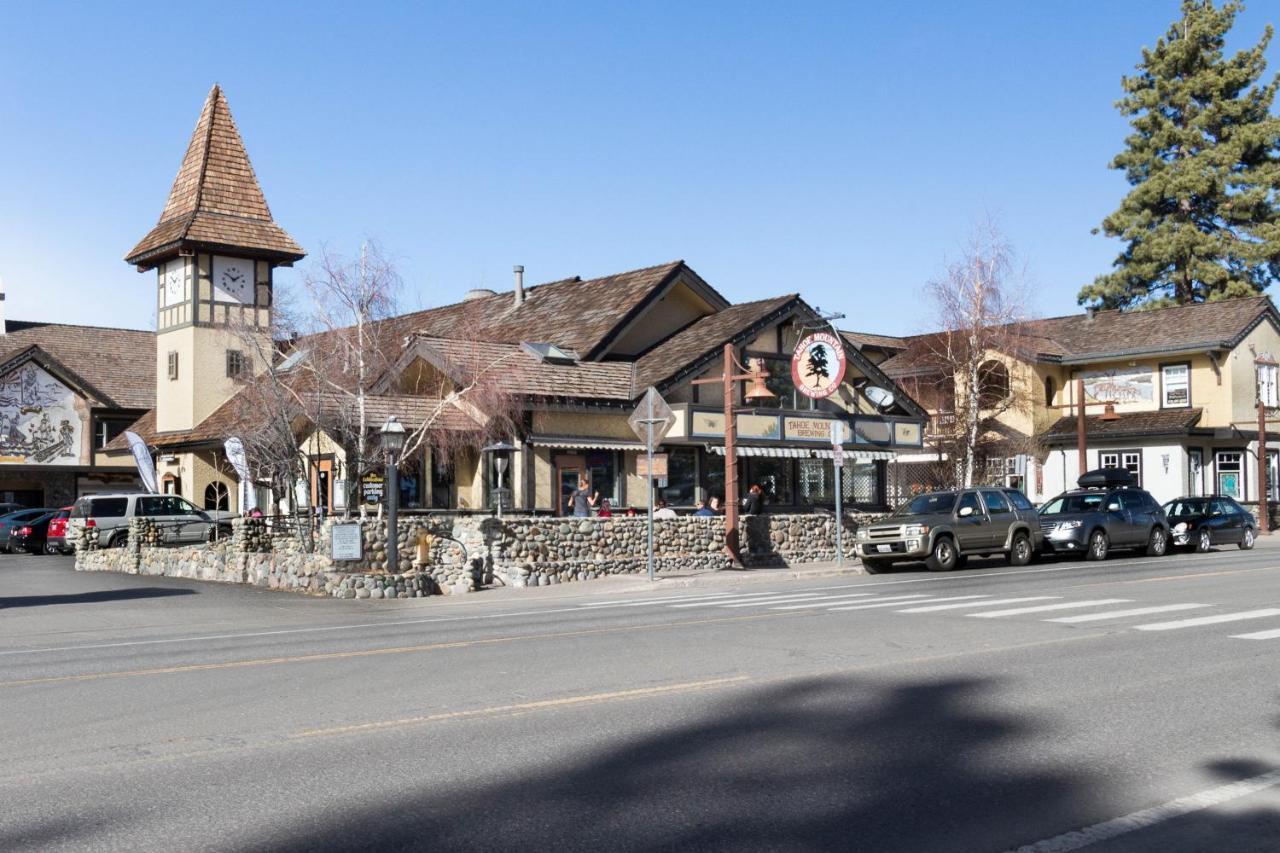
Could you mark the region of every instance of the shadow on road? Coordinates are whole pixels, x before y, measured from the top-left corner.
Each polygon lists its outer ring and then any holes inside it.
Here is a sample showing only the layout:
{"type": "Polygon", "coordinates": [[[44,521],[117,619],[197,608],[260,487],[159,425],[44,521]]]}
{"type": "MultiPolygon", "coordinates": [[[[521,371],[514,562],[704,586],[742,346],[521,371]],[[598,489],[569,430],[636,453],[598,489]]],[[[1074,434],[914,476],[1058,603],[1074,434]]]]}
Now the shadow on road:
{"type": "Polygon", "coordinates": [[[145,588],[117,589],[71,594],[10,597],[0,597],[0,609],[56,605],[96,603],[127,600],[190,595],[197,594],[196,590],[143,587],[145,588]]]}
{"type": "MultiPolygon", "coordinates": [[[[287,853],[319,850],[429,850],[754,851],[758,850],[963,851],[998,851],[1036,838],[1038,829],[1086,824],[1105,811],[1106,793],[1095,779],[1035,761],[1039,746],[1055,735],[1028,716],[1001,711],[998,683],[960,678],[899,686],[850,677],[823,677],[739,694],[714,703],[694,718],[673,709],[670,724],[653,707],[613,706],[607,712],[614,720],[620,707],[654,722],[660,732],[623,736],[607,750],[575,759],[559,731],[567,724],[593,731],[592,710],[575,709],[549,732],[538,715],[527,717],[528,737],[543,745],[543,765],[524,775],[501,766],[488,772],[471,762],[472,773],[504,774],[504,780],[485,784],[459,778],[428,788],[353,793],[269,833],[251,849],[287,853]]],[[[455,729],[405,729],[381,734],[420,752],[423,771],[436,777],[470,765],[455,750],[494,746],[521,734],[505,722],[487,738],[455,729]]],[[[371,760],[386,747],[371,748],[371,760]]]]}

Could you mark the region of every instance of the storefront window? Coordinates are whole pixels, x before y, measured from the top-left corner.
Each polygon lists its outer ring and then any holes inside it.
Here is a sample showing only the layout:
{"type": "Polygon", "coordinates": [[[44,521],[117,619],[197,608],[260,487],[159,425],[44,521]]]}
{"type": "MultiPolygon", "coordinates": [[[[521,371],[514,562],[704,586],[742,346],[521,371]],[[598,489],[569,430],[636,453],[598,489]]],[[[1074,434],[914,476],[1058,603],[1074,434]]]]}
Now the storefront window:
{"type": "Polygon", "coordinates": [[[1244,455],[1240,452],[1230,451],[1221,451],[1216,454],[1215,463],[1219,493],[1241,500],[1244,496],[1242,459],[1244,455]]]}
{"type": "Polygon", "coordinates": [[[798,462],[798,487],[801,504],[834,504],[835,494],[835,473],[833,461],[824,459],[803,459],[798,462]]]}
{"type": "Polygon", "coordinates": [[[692,448],[681,448],[668,451],[668,468],[667,487],[657,489],[657,495],[673,506],[692,506],[696,499],[697,472],[696,467],[696,450],[692,448]]]}
{"type": "Polygon", "coordinates": [[[794,495],[792,485],[792,460],[754,457],[747,460],[746,473],[746,482],[741,485],[739,491],[743,494],[752,485],[760,485],[764,492],[766,505],[794,505],[794,495]]]}
{"type": "Polygon", "coordinates": [[[701,455],[701,481],[705,497],[718,496],[723,500],[725,493],[725,479],[724,456],[704,451],[701,455]]]}
{"type": "Polygon", "coordinates": [[[617,453],[613,451],[594,451],[587,454],[586,459],[586,466],[588,470],[591,489],[598,494],[600,499],[607,499],[614,503],[618,502],[618,476],[617,453]]]}
{"type": "Polygon", "coordinates": [[[880,487],[880,476],[882,466],[874,462],[860,462],[845,465],[843,498],[847,505],[878,505],[882,503],[880,487]]]}

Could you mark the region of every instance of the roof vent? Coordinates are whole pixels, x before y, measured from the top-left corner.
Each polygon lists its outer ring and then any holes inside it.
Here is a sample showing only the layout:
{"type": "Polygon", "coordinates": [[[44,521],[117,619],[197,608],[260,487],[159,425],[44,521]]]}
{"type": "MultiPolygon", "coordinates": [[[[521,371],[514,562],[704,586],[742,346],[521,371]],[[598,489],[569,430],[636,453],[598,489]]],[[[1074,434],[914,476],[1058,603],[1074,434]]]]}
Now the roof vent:
{"type": "Polygon", "coordinates": [[[575,364],[579,357],[575,351],[562,348],[552,343],[538,343],[522,342],[520,347],[541,363],[562,364],[575,364]]]}
{"type": "Polygon", "coordinates": [[[523,277],[524,269],[523,265],[516,265],[513,267],[514,279],[514,306],[518,308],[522,305],[525,299],[525,295],[523,283],[523,277]]]}
{"type": "Polygon", "coordinates": [[[470,302],[488,298],[497,294],[494,290],[485,288],[475,288],[467,292],[463,297],[463,302],[470,302]]]}

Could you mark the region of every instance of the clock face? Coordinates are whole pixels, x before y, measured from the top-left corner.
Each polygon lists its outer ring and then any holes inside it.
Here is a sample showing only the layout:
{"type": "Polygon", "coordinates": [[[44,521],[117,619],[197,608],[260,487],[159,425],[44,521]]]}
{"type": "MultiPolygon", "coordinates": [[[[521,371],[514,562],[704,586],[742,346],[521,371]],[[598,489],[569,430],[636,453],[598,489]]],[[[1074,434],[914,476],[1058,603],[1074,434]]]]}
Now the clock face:
{"type": "Polygon", "coordinates": [[[238,302],[244,304],[251,304],[253,300],[253,275],[254,265],[252,261],[243,259],[215,257],[213,265],[213,280],[215,300],[226,302],[238,302]]]}
{"type": "Polygon", "coordinates": [[[185,264],[181,261],[174,261],[167,264],[163,275],[164,303],[166,307],[178,304],[182,301],[184,296],[185,264]]]}

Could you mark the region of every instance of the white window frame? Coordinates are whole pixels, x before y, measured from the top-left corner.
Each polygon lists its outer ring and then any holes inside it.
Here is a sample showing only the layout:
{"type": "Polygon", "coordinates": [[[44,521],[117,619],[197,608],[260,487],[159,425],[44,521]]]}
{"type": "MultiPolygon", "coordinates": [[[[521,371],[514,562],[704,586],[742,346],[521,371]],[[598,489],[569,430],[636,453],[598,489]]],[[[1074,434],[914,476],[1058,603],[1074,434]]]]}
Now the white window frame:
{"type": "Polygon", "coordinates": [[[1257,390],[1258,400],[1267,408],[1275,408],[1280,407],[1280,365],[1263,363],[1257,365],[1257,390]]]}
{"type": "Polygon", "coordinates": [[[1189,448],[1187,452],[1188,458],[1188,494],[1192,496],[1204,496],[1204,451],[1199,448],[1189,448]]]}
{"type": "Polygon", "coordinates": [[[1161,408],[1189,408],[1191,404],[1190,371],[1190,364],[1184,363],[1161,365],[1161,408]],[[1169,395],[1171,390],[1181,390],[1185,392],[1184,401],[1179,403],[1169,403],[1169,395]],[[1170,379],[1170,373],[1176,371],[1181,373],[1180,378],[1170,379]]]}
{"type": "Polygon", "coordinates": [[[1245,500],[1247,485],[1245,478],[1244,452],[1236,450],[1223,450],[1215,452],[1214,460],[1214,493],[1225,494],[1238,500],[1245,500]],[[1226,471],[1226,473],[1235,473],[1238,478],[1238,494],[1233,494],[1224,490],[1221,485],[1221,477],[1223,473],[1223,463],[1229,457],[1234,457],[1235,469],[1226,471]]]}
{"type": "Polygon", "coordinates": [[[1133,475],[1135,486],[1142,487],[1142,453],[1141,449],[1123,449],[1125,450],[1099,451],[1099,468],[1122,468],[1129,471],[1133,475]]]}

